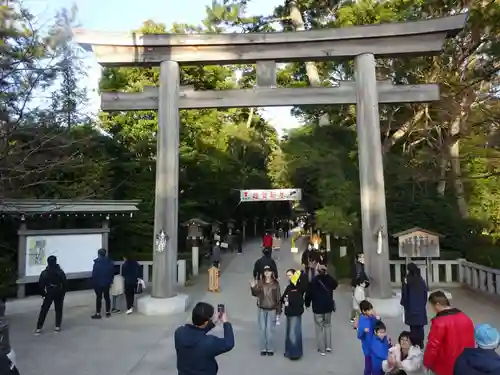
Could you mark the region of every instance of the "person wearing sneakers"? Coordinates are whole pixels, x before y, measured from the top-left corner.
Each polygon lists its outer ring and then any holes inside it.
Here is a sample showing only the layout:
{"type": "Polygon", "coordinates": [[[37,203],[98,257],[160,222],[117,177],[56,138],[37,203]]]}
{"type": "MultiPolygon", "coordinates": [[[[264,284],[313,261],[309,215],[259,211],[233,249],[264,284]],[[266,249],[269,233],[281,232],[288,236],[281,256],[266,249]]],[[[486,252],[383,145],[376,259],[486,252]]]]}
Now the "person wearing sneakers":
{"type": "Polygon", "coordinates": [[[63,305],[66,288],[66,275],[57,262],[57,258],[52,255],[47,258],[47,268],[40,274],[39,281],[40,292],[43,299],[38,318],[35,335],[40,335],[42,329],[48,312],[52,304],[54,304],[55,314],[55,331],[60,332],[63,313],[63,305]]]}
{"type": "Polygon", "coordinates": [[[140,267],[139,263],[135,260],[128,257],[124,257],[125,262],[122,267],[122,271],[121,273],[124,279],[124,288],[126,300],[127,309],[126,314],[131,314],[133,311],[135,296],[140,275],[140,267]]]}
{"type": "Polygon", "coordinates": [[[457,359],[455,363],[453,375],[496,375],[500,374],[500,357],[496,351],[500,346],[500,335],[497,329],[487,324],[481,324],[475,327],[475,336],[476,348],[466,348],[457,359]]]}
{"type": "Polygon", "coordinates": [[[92,274],[92,282],[96,297],[96,313],[90,318],[95,319],[101,319],[102,299],[105,299],[106,317],[111,317],[111,309],[110,290],[114,277],[114,266],[112,261],[107,257],[107,253],[105,249],[102,248],[98,250],[98,258],[94,260],[94,264],[92,274]]]}
{"type": "Polygon", "coordinates": [[[318,352],[323,356],[332,351],[331,325],[332,317],[332,313],[336,311],[333,293],[338,285],[337,281],[327,273],[327,267],[323,265],[318,265],[318,273],[311,281],[308,285],[307,291],[305,295],[305,305],[307,309],[312,305],[314,320],[316,340],[318,352]]]}

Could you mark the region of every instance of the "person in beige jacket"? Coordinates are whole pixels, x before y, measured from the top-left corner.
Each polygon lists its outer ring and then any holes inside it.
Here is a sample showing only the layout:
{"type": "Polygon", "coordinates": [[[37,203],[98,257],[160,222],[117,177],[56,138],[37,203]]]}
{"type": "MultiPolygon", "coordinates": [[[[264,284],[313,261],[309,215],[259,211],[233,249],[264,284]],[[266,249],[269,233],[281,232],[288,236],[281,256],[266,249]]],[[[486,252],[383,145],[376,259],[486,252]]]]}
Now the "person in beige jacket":
{"type": "Polygon", "coordinates": [[[388,359],[383,361],[382,366],[384,373],[392,375],[425,375],[426,373],[423,364],[423,353],[420,347],[414,343],[415,339],[413,340],[409,331],[403,331],[399,336],[397,345],[389,349],[388,359]]]}
{"type": "Polygon", "coordinates": [[[260,347],[262,356],[270,356],[274,355],[274,334],[277,318],[281,312],[280,291],[280,287],[278,281],[274,278],[274,274],[270,266],[268,265],[263,267],[263,274],[260,280],[250,280],[251,295],[257,298],[260,347]]]}

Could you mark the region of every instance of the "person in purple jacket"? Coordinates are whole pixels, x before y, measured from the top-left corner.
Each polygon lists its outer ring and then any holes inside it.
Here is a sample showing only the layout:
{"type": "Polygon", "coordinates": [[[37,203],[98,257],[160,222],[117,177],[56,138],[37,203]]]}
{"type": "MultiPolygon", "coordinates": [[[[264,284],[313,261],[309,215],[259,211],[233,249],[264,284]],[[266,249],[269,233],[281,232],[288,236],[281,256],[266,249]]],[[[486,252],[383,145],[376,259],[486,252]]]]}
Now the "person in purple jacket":
{"type": "Polygon", "coordinates": [[[371,341],[373,340],[375,321],[376,323],[377,319],[374,313],[372,304],[369,301],[365,300],[360,303],[360,308],[361,314],[359,318],[358,326],[357,331],[357,336],[360,341],[361,339],[362,348],[365,360],[364,375],[372,375],[371,341]]]}

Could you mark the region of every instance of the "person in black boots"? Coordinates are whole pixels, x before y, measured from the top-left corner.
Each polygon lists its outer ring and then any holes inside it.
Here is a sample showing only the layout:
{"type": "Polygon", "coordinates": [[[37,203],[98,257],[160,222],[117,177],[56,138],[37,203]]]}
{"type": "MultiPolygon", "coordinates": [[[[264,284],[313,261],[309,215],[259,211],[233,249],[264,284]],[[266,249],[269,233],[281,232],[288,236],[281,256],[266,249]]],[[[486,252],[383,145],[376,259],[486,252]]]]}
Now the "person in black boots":
{"type": "Polygon", "coordinates": [[[61,328],[63,309],[63,303],[66,290],[66,276],[64,272],[58,264],[55,256],[52,255],[47,258],[47,268],[40,274],[39,282],[40,292],[43,298],[42,306],[41,306],[36,328],[35,335],[40,335],[48,312],[53,302],[54,303],[55,315],[55,331],[59,332],[61,328]]]}
{"type": "Polygon", "coordinates": [[[94,264],[92,274],[92,281],[96,297],[96,313],[90,318],[95,319],[101,319],[102,299],[105,299],[106,317],[111,317],[111,309],[110,290],[114,276],[114,263],[107,257],[107,253],[105,249],[102,248],[98,250],[98,258],[94,260],[94,264]]]}
{"type": "Polygon", "coordinates": [[[238,254],[242,254],[243,239],[243,235],[241,230],[237,229],[239,230],[236,230],[236,234],[237,248],[238,254]]]}
{"type": "Polygon", "coordinates": [[[420,270],[417,265],[413,263],[409,263],[407,267],[407,275],[402,285],[401,292],[401,299],[400,303],[404,310],[404,322],[410,327],[410,331],[415,341],[415,345],[418,345],[422,350],[424,347],[424,340],[425,336],[424,329],[428,322],[427,313],[427,303],[428,291],[426,283],[420,274],[420,270]]]}
{"type": "Polygon", "coordinates": [[[290,281],[281,298],[281,302],[284,306],[284,311],[286,318],[286,326],[285,351],[284,356],[292,360],[300,359],[303,355],[302,332],[301,318],[304,311],[304,294],[307,287],[307,283],[301,281],[301,277],[297,277],[295,269],[287,269],[286,274],[290,281]]]}
{"type": "Polygon", "coordinates": [[[131,257],[124,257],[124,262],[121,273],[123,277],[124,281],[124,292],[126,301],[127,315],[131,314],[133,311],[135,295],[137,288],[138,281],[140,277],[140,264],[135,260],[129,258],[131,257]]]}

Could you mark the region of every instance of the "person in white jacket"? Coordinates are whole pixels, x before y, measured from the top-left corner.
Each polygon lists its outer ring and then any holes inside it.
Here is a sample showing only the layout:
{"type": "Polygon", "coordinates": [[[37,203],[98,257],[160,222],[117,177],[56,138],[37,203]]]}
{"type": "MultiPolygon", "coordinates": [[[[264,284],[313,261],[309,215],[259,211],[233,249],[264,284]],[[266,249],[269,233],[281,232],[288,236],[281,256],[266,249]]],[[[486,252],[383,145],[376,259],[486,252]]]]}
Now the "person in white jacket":
{"type": "Polygon", "coordinates": [[[382,366],[384,373],[392,375],[425,375],[426,373],[423,364],[423,353],[420,347],[414,344],[414,342],[409,331],[403,331],[399,336],[397,345],[389,349],[388,359],[383,361],[382,366]]]}
{"type": "Polygon", "coordinates": [[[357,322],[361,313],[360,311],[359,304],[366,299],[365,288],[369,286],[369,282],[365,280],[358,280],[357,285],[354,290],[353,295],[352,309],[351,316],[351,323],[356,330],[357,326],[357,322]]]}
{"type": "Polygon", "coordinates": [[[112,308],[111,312],[114,313],[121,313],[121,309],[120,308],[123,303],[122,301],[124,292],[124,277],[118,274],[114,276],[113,282],[110,289],[110,294],[112,298],[112,308]]]}

